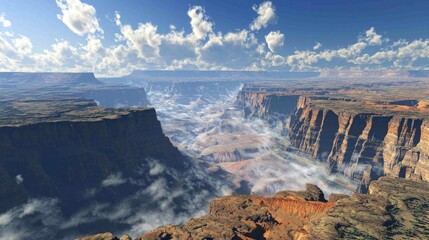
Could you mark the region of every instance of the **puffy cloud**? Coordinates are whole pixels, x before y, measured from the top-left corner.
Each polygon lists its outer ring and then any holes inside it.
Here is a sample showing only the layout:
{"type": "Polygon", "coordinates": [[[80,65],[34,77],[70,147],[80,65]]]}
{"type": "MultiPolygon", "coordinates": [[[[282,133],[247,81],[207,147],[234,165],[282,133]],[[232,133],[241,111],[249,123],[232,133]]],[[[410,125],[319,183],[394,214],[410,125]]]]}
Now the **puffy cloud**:
{"type": "Polygon", "coordinates": [[[200,6],[194,6],[189,9],[187,13],[188,15],[191,19],[191,25],[193,34],[197,40],[205,39],[207,35],[207,34],[212,32],[213,23],[209,22],[207,17],[205,14],[205,10],[200,6]]]}
{"type": "Polygon", "coordinates": [[[0,57],[2,60],[0,63],[0,70],[4,71],[11,70],[17,70],[24,69],[26,65],[30,59],[32,51],[33,46],[29,38],[21,35],[16,37],[13,33],[5,32],[7,33],[0,32],[0,57]]]}
{"type": "Polygon", "coordinates": [[[284,44],[284,34],[280,33],[280,31],[271,31],[267,36],[266,34],[265,39],[269,48],[271,52],[275,52],[277,48],[283,46],[284,44]]]}
{"type": "Polygon", "coordinates": [[[57,16],[70,30],[79,35],[83,36],[86,34],[93,34],[97,32],[103,33],[103,31],[99,24],[98,20],[96,17],[96,9],[91,5],[83,3],[79,0],[56,0],[57,5],[61,10],[62,14],[58,14],[57,16]]]}
{"type": "Polygon", "coordinates": [[[359,37],[357,42],[346,47],[335,49],[327,49],[322,51],[318,51],[321,45],[317,44],[313,47],[313,51],[307,50],[301,51],[297,50],[291,55],[287,56],[287,64],[294,70],[315,70],[313,66],[323,61],[331,62],[336,59],[344,61],[341,65],[344,66],[370,64],[376,64],[381,63],[383,58],[392,58],[395,54],[391,51],[386,51],[382,50],[371,56],[363,52],[370,46],[378,46],[389,41],[387,38],[383,38],[383,36],[378,34],[373,27],[372,27],[365,32],[364,36],[359,37]]]}
{"type": "Polygon", "coordinates": [[[159,54],[160,50],[161,40],[161,36],[157,32],[157,26],[155,26],[149,22],[144,24],[140,23],[137,29],[133,29],[130,25],[121,25],[121,35],[119,37],[120,40],[126,40],[128,47],[137,51],[139,57],[144,59],[149,58],[157,58],[161,56],[159,54]]]}
{"type": "Polygon", "coordinates": [[[371,27],[370,29],[365,32],[365,41],[370,45],[381,45],[383,41],[382,36],[376,33],[374,27],[371,27]]]}
{"type": "Polygon", "coordinates": [[[6,20],[6,16],[5,13],[0,13],[0,24],[4,26],[2,27],[8,28],[9,26],[10,28],[12,24],[11,23],[7,18],[6,20]]]}
{"type": "Polygon", "coordinates": [[[267,53],[265,57],[266,59],[270,61],[270,65],[275,67],[282,66],[285,62],[285,58],[282,56],[270,53],[267,53]]]}
{"type": "MultiPolygon", "coordinates": [[[[429,39],[409,41],[402,39],[389,44],[389,39],[377,33],[373,27],[360,34],[355,43],[335,49],[321,49],[322,44],[318,42],[306,50],[296,50],[288,56],[279,55],[278,51],[284,44],[284,35],[278,31],[272,31],[264,37],[253,31],[266,27],[276,19],[276,13],[273,5],[269,0],[253,7],[258,15],[250,25],[250,29],[239,29],[229,32],[215,31],[214,24],[201,6],[191,6],[187,11],[191,32],[171,24],[165,34],[153,22],[139,23],[136,27],[122,21],[120,13],[116,12],[113,21],[120,31],[114,34],[115,43],[104,47],[103,32],[96,17],[96,11],[94,7],[78,0],[55,0],[62,11],[58,16],[73,32],[85,37],[84,42],[72,43],[63,39],[58,39],[48,48],[34,53],[32,41],[27,37],[9,31],[5,32],[0,31],[0,65],[0,71],[93,71],[99,76],[125,75],[135,69],[191,69],[214,70],[240,69],[245,70],[267,70],[284,68],[284,70],[320,70],[322,65],[326,68],[387,68],[385,67],[423,69],[428,67],[429,39]]],[[[8,25],[4,12],[0,16],[0,24],[8,25]]]]}
{"type": "Polygon", "coordinates": [[[254,19],[252,23],[250,24],[250,28],[252,31],[259,30],[262,28],[267,28],[268,24],[276,20],[276,15],[275,8],[272,3],[273,2],[267,1],[259,5],[255,5],[254,4],[253,9],[258,15],[258,17],[254,19]]]}

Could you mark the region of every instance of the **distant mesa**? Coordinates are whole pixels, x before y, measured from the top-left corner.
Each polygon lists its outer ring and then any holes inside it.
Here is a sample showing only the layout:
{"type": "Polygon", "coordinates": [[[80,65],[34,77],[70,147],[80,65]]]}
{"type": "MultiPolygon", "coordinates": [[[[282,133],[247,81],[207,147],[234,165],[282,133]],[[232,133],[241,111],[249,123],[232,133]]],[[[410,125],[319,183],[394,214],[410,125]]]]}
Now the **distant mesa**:
{"type": "Polygon", "coordinates": [[[333,78],[331,77],[340,78],[396,78],[410,78],[429,77],[429,70],[333,70],[331,71],[325,71],[321,72],[319,77],[324,78],[333,78]]]}
{"type": "Polygon", "coordinates": [[[253,80],[276,79],[303,78],[316,77],[320,74],[317,72],[284,72],[252,71],[209,71],[187,70],[181,70],[177,71],[169,70],[135,70],[129,75],[123,77],[128,78],[145,78],[149,79],[156,78],[179,78],[177,79],[186,78],[189,80],[189,78],[204,78],[216,80],[224,80],[228,79],[241,80],[253,80]]]}
{"type": "Polygon", "coordinates": [[[8,81],[17,82],[21,84],[33,84],[54,85],[58,85],[65,84],[69,85],[86,84],[102,84],[102,82],[96,79],[93,73],[71,73],[49,72],[40,73],[38,72],[2,72],[0,75],[0,82],[8,81]]]}

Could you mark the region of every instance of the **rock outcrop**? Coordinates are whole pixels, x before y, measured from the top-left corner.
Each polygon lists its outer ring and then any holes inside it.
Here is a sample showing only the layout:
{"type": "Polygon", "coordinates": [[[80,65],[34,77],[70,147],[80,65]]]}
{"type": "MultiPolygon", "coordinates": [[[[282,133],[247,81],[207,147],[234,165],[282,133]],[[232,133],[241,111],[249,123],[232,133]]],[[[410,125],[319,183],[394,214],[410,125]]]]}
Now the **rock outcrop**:
{"type": "Polygon", "coordinates": [[[237,99],[238,104],[243,110],[243,116],[251,118],[256,117],[269,120],[277,115],[289,115],[296,107],[299,95],[291,95],[287,93],[281,93],[259,92],[249,91],[246,89],[244,89],[239,92],[237,99]]]}
{"type": "MultiPolygon", "coordinates": [[[[365,82],[356,87],[351,83],[346,83],[342,87],[343,81],[333,82],[331,88],[317,87],[322,84],[316,81],[313,87],[296,86],[292,83],[259,85],[255,84],[244,87],[240,92],[237,98],[237,103],[243,110],[243,117],[258,117],[269,121],[280,120],[284,127],[283,132],[287,132],[291,145],[299,151],[328,164],[332,172],[343,174],[359,184],[358,192],[367,192],[370,181],[386,175],[429,181],[429,159],[427,153],[429,149],[428,135],[429,115],[427,101],[422,99],[413,100],[402,98],[408,95],[407,81],[377,83],[377,80],[361,80],[365,82]],[[383,98],[378,98],[375,92],[383,90],[383,98]]],[[[425,93],[426,86],[423,80],[421,94],[425,93]]]]}
{"type": "MultiPolygon", "coordinates": [[[[300,193],[287,195],[282,194],[268,198],[253,195],[249,196],[241,195],[231,196],[215,199],[210,204],[208,214],[199,218],[193,218],[183,225],[170,225],[161,227],[137,238],[139,240],[163,240],[172,239],[176,240],[219,239],[240,239],[244,240],[259,239],[319,239],[323,240],[334,239],[425,239],[429,238],[429,227],[427,223],[427,217],[429,213],[429,184],[406,179],[386,177],[382,177],[378,180],[370,183],[369,194],[337,195],[335,201],[326,202],[305,200],[305,196],[314,195],[314,186],[310,186],[307,190],[300,193]]],[[[89,237],[84,239],[97,239],[89,237]]]]}
{"type": "Polygon", "coordinates": [[[118,109],[110,109],[98,108],[94,102],[83,100],[56,100],[54,101],[36,101],[1,103],[0,132],[0,185],[0,212],[25,201],[28,197],[45,196],[67,196],[72,199],[83,194],[78,192],[99,183],[112,173],[121,172],[128,172],[134,170],[149,158],[163,159],[169,166],[184,167],[184,158],[163,133],[154,108],[118,109]],[[16,183],[16,176],[21,176],[24,180],[21,185],[16,183]]]}
{"type": "MultiPolygon", "coordinates": [[[[428,169],[429,159],[426,153],[428,148],[427,135],[427,125],[428,119],[424,117],[416,117],[404,114],[400,112],[394,113],[378,113],[362,111],[338,107],[342,102],[333,100],[301,100],[307,104],[298,105],[296,110],[291,119],[289,135],[292,144],[300,150],[309,154],[313,157],[329,163],[332,171],[342,173],[350,178],[361,182],[361,192],[366,192],[370,181],[386,175],[429,181],[429,174],[428,169]],[[333,104],[338,106],[331,106],[327,104],[333,104]]],[[[309,97],[300,97],[304,99],[309,97]]]]}
{"type": "MultiPolygon", "coordinates": [[[[25,240],[33,233],[29,230],[38,229],[38,239],[68,239],[96,232],[104,232],[108,230],[126,232],[138,223],[153,228],[166,223],[180,223],[189,217],[201,212],[210,200],[224,192],[249,193],[250,189],[244,182],[219,168],[207,170],[208,166],[203,163],[199,163],[180,153],[165,135],[157,118],[155,109],[146,107],[136,108],[101,108],[93,101],[83,99],[65,100],[37,100],[0,102],[0,208],[1,216],[17,216],[21,210],[25,212],[18,217],[8,217],[9,226],[23,226],[26,230],[22,235],[25,240]],[[34,200],[38,205],[49,202],[50,210],[29,210],[32,214],[26,214],[27,206],[33,206],[34,200]],[[159,212],[167,212],[168,216],[154,222],[148,216],[160,216],[159,212]],[[135,212],[131,208],[139,208],[140,212],[135,212]]],[[[8,237],[8,228],[0,228],[0,239],[8,237]]]]}

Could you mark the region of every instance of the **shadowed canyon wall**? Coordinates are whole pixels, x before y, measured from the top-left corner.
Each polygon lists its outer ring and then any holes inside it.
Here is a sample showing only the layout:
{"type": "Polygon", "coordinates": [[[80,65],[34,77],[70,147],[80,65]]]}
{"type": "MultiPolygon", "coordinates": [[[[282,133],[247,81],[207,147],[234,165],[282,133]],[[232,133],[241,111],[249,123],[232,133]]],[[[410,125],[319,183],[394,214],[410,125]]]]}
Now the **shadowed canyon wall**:
{"type": "Polygon", "coordinates": [[[172,167],[183,168],[185,164],[184,158],[163,133],[154,109],[149,108],[125,111],[121,111],[118,115],[112,115],[80,121],[37,122],[32,124],[5,126],[0,126],[0,173],[1,183],[0,198],[7,201],[1,201],[0,212],[24,202],[30,197],[44,196],[53,197],[59,196],[65,197],[71,201],[81,198],[83,189],[94,187],[111,174],[119,172],[131,172],[139,166],[149,157],[163,160],[172,167]],[[21,175],[25,180],[17,186],[15,177],[21,175]]]}
{"type": "Polygon", "coordinates": [[[86,100],[32,100],[30,101],[0,102],[0,111],[5,114],[0,116],[0,220],[0,239],[73,239],[79,236],[112,229],[116,232],[126,232],[133,235],[151,230],[161,225],[173,223],[181,223],[192,217],[203,213],[206,205],[213,197],[231,193],[249,193],[250,190],[244,182],[219,168],[210,170],[181,153],[164,134],[154,108],[125,108],[115,109],[98,107],[95,102],[86,100]]]}

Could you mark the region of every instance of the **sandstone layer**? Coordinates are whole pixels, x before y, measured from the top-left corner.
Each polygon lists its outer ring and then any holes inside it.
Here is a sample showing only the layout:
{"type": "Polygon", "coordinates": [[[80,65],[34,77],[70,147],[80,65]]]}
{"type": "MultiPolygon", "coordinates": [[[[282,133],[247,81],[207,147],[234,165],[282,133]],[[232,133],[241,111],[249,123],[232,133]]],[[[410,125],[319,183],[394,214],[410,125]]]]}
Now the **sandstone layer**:
{"type": "MultiPolygon", "coordinates": [[[[313,185],[308,185],[307,191],[297,192],[284,192],[269,198],[261,197],[253,195],[249,196],[242,195],[230,196],[216,199],[211,202],[208,214],[199,218],[193,218],[183,225],[172,225],[164,226],[137,238],[138,240],[227,239],[241,239],[245,240],[256,239],[351,239],[427,239],[429,235],[429,228],[427,224],[429,213],[429,184],[412,180],[397,178],[383,177],[369,185],[369,194],[355,194],[351,196],[335,195],[327,203],[324,197],[320,198],[320,189],[313,185]]],[[[98,239],[98,234],[83,239],[88,240],[98,239]]]]}
{"type": "Polygon", "coordinates": [[[343,174],[359,184],[358,192],[367,192],[370,181],[386,175],[420,180],[429,181],[429,158],[427,153],[429,149],[429,107],[426,97],[429,92],[427,78],[413,78],[405,80],[396,75],[392,78],[359,79],[358,83],[352,80],[353,76],[348,77],[349,83],[342,80],[321,81],[317,80],[281,83],[250,84],[242,89],[237,98],[237,104],[242,108],[243,116],[248,117],[258,117],[270,121],[274,120],[281,121],[293,147],[314,159],[328,163],[329,167],[332,172],[343,174]],[[416,99],[409,99],[412,95],[416,99]]]}

